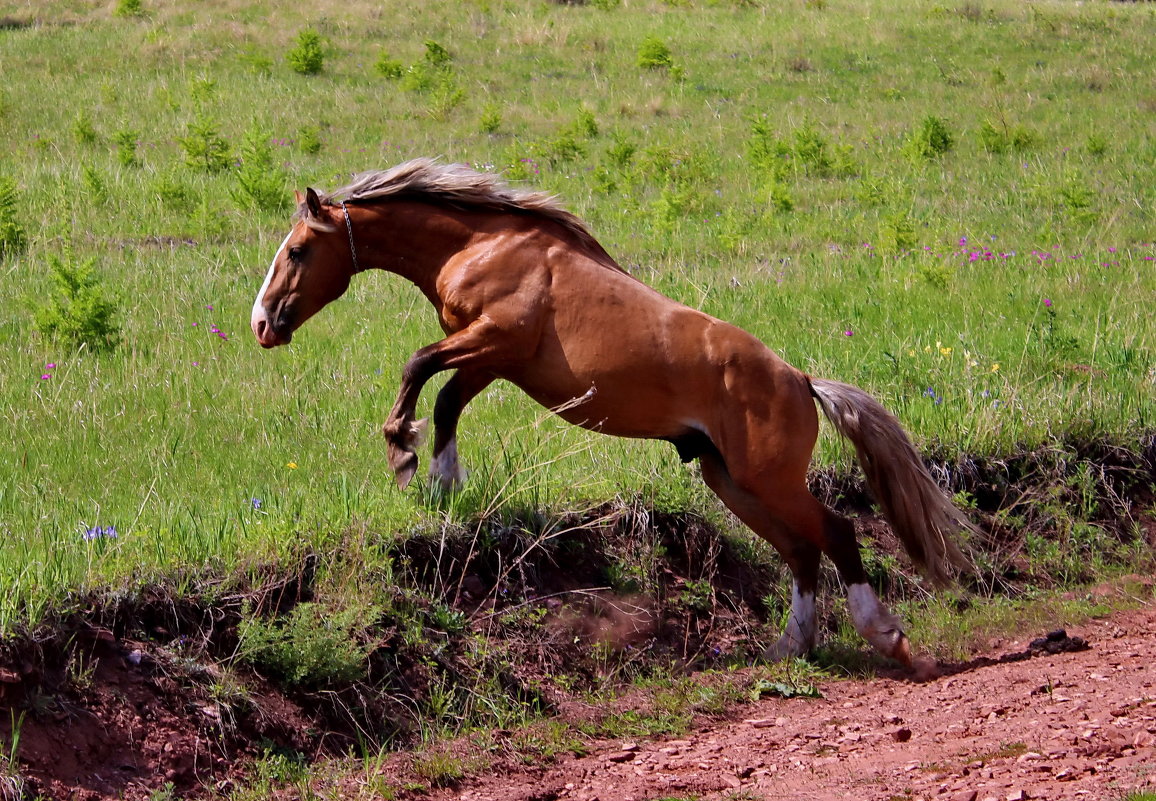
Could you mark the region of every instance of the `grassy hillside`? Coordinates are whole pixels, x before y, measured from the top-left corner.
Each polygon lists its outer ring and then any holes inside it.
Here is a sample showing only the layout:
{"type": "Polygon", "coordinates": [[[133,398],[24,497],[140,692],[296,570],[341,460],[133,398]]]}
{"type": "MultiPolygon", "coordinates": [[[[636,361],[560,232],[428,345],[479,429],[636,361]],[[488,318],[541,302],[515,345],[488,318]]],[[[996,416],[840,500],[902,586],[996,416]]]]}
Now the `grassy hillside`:
{"type": "MultiPolygon", "coordinates": [[[[292,188],[337,186],[352,173],[427,154],[467,162],[560,194],[629,270],[672,296],[750,329],[801,369],[865,386],[896,411],[922,445],[944,456],[993,456],[1101,436],[1133,448],[1154,423],[1156,104],[1150,52],[1156,13],[1147,3],[817,1],[777,3],[538,2],[257,4],[238,0],[176,4],[0,2],[0,269],[0,582],[0,631],[39,617],[46,606],[95,588],[133,586],[163,573],[186,579],[343,548],[351,539],[371,541],[501,510],[584,508],[614,496],[640,497],[661,508],[715,511],[714,503],[668,447],[596,438],[546,417],[509,386],[494,386],[470,407],[462,428],[463,461],[475,472],[463,496],[437,506],[392,487],[378,431],[408,353],[439,336],[430,312],[411,288],[381,273],[360,277],[346,299],[309,324],[288,349],[262,353],[246,329],[252,298],[288,223],[292,188]],[[61,279],[88,270],[95,289],[48,323],[61,279]],[[70,322],[83,333],[118,328],[115,348],[61,334],[70,322]]],[[[849,456],[826,439],[818,464],[846,467],[849,456]]]]}

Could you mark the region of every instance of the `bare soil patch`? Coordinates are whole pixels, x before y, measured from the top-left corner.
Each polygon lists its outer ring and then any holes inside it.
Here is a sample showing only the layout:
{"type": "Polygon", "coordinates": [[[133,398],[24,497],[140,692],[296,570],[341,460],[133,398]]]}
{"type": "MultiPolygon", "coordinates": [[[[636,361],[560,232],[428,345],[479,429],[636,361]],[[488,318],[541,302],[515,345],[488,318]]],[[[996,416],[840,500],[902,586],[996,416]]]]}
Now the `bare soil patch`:
{"type": "Polygon", "coordinates": [[[1021,799],[1116,799],[1133,790],[1156,787],[1156,608],[1151,605],[1080,625],[1067,636],[1084,638],[1090,648],[1052,654],[1038,647],[1029,655],[1030,638],[998,644],[998,650],[963,665],[934,665],[936,676],[922,682],[898,673],[879,679],[827,682],[821,699],[764,699],[742,710],[738,718],[710,722],[679,739],[598,742],[587,757],[568,758],[546,767],[519,768],[511,765],[430,796],[437,801],[639,801],[666,797],[834,800],[952,799],[958,801],[1021,799]]]}

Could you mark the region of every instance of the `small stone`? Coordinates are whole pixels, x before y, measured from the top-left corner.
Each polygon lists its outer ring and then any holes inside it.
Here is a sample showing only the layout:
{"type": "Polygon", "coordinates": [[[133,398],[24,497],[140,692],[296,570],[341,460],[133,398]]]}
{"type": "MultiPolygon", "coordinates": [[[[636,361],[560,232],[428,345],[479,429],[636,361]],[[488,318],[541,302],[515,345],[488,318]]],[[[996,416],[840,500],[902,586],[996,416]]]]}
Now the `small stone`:
{"type": "Polygon", "coordinates": [[[616,763],[623,763],[628,762],[634,759],[636,754],[632,751],[617,751],[607,755],[606,759],[611,762],[616,763]]]}
{"type": "Polygon", "coordinates": [[[892,732],[892,737],[895,741],[900,743],[907,742],[912,738],[912,731],[908,728],[901,728],[892,732]]]}
{"type": "Polygon", "coordinates": [[[965,790],[954,794],[949,801],[976,801],[978,794],[978,790],[965,790]]]}
{"type": "Polygon", "coordinates": [[[1020,789],[1010,792],[1006,797],[1006,801],[1027,801],[1030,797],[1026,790],[1020,789]]]}

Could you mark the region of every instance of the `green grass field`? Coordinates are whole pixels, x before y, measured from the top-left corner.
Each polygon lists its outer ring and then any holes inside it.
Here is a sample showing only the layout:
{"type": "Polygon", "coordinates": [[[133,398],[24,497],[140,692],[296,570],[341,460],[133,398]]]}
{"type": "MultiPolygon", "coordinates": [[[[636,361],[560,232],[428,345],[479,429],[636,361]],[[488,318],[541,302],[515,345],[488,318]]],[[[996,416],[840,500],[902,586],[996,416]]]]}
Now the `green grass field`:
{"type": "MultiPolygon", "coordinates": [[[[1103,437],[1132,448],[1155,428],[1156,260],[1156,96],[1150,43],[1156,39],[1156,9],[1147,3],[812,0],[780,3],[606,2],[575,6],[536,2],[260,4],[241,0],[140,6],[125,2],[0,3],[0,202],[0,287],[0,633],[94,590],[132,588],[164,576],[179,583],[397,535],[510,508],[560,510],[638,495],[659,508],[715,510],[714,502],[667,446],[596,438],[547,417],[509,386],[494,386],[466,411],[462,455],[474,478],[462,496],[439,508],[393,487],[379,431],[407,354],[439,336],[433,317],[416,291],[383,273],[360,277],[347,297],[303,328],[290,348],[263,353],[248,331],[249,307],[288,222],[292,188],[333,188],[355,173],[427,154],[470,163],[559,194],[628,270],[672,296],[749,329],[801,369],[864,386],[898,414],[921,445],[943,456],[997,456],[1077,438],[1103,437]],[[121,344],[106,353],[43,333],[35,312],[59,295],[52,262],[89,264],[114,305],[121,344]],[[286,57],[305,29],[320,34],[324,64],[318,74],[295,73],[286,57]]],[[[848,466],[850,456],[825,436],[818,464],[848,466]]]]}

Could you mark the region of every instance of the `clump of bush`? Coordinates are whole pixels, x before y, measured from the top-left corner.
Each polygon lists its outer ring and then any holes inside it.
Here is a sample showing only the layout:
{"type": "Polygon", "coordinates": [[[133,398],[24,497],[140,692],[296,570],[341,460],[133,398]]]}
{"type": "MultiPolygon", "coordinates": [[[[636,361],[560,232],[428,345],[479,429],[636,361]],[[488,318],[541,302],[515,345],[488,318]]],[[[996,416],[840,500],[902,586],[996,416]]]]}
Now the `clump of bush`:
{"type": "Polygon", "coordinates": [[[669,47],[660,39],[650,35],[642,43],[637,54],[637,66],[648,69],[670,69],[674,67],[673,55],[669,47]]]}
{"type": "Polygon", "coordinates": [[[905,144],[905,150],[910,157],[917,160],[931,160],[937,158],[952,149],[954,145],[954,139],[943,120],[933,115],[928,115],[909,136],[905,144]]]}
{"type": "Polygon", "coordinates": [[[0,175],[0,261],[8,257],[20,254],[24,251],[27,245],[27,238],[24,227],[17,221],[17,191],[15,181],[0,175]]]}
{"type": "Polygon", "coordinates": [[[53,256],[48,260],[56,291],[46,303],[36,308],[34,315],[36,329],[44,336],[64,341],[76,347],[86,346],[93,351],[112,351],[120,342],[120,329],[114,320],[117,313],[117,303],[105,291],[96,270],[96,262],[94,258],[79,262],[53,256]]]}
{"type": "Polygon", "coordinates": [[[267,621],[257,618],[247,618],[240,625],[241,644],[239,650],[242,660],[275,674],[290,684],[314,688],[357,681],[365,678],[368,671],[368,656],[373,646],[362,643],[365,621],[373,621],[380,613],[379,609],[352,607],[342,610],[328,609],[314,603],[301,603],[279,621],[267,621]]]}
{"type": "Polygon", "coordinates": [[[199,115],[189,126],[187,135],[177,139],[185,153],[185,162],[191,167],[211,173],[221,172],[230,165],[231,154],[228,144],[221,136],[216,123],[205,115],[199,115]]]}
{"type": "Polygon", "coordinates": [[[286,53],[286,60],[293,71],[303,75],[314,75],[323,71],[325,58],[323,40],[319,33],[311,29],[304,29],[298,33],[295,46],[286,53]]]}
{"type": "Polygon", "coordinates": [[[283,210],[287,204],[288,195],[285,190],[286,176],[275,162],[272,146],[267,136],[257,128],[250,128],[243,137],[240,152],[240,166],[237,172],[237,186],[233,193],[234,199],[240,207],[272,212],[283,210]]]}

